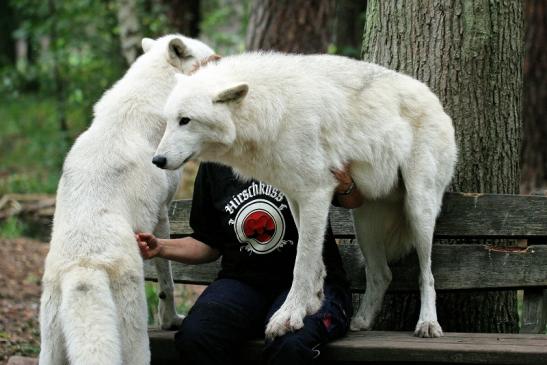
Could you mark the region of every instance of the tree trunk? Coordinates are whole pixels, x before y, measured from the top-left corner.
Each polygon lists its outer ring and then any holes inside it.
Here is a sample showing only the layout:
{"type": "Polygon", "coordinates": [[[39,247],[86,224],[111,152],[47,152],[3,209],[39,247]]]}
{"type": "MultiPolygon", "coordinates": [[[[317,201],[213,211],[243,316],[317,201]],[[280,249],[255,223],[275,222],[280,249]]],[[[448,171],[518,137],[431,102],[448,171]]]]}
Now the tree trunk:
{"type": "MultiPolygon", "coordinates": [[[[459,160],[452,186],[454,191],[518,194],[519,172],[519,157],[521,134],[521,116],[523,15],[521,1],[508,2],[479,0],[442,1],[438,0],[398,2],[369,0],[366,15],[362,58],[414,76],[426,83],[440,98],[447,112],[453,119],[459,151],[459,160]]],[[[439,293],[437,303],[439,321],[445,331],[498,332],[514,332],[519,331],[515,291],[439,293]]],[[[412,330],[418,316],[419,295],[386,297],[384,309],[377,327],[384,328],[412,330]]]]}
{"type": "Polygon", "coordinates": [[[527,27],[525,45],[526,49],[524,66],[523,131],[523,141],[521,157],[522,168],[521,181],[521,192],[528,193],[542,189],[547,189],[547,76],[547,52],[545,46],[547,39],[547,1],[525,0],[526,21],[527,27]]]}
{"type": "Polygon", "coordinates": [[[140,47],[141,38],[137,13],[137,4],[136,0],[117,0],[117,11],[118,23],[120,31],[120,40],[122,53],[129,66],[135,61],[139,54],[141,49],[140,47]]]}
{"type": "Polygon", "coordinates": [[[166,14],[171,28],[176,32],[192,38],[197,38],[199,34],[200,30],[199,26],[201,19],[200,4],[200,0],[161,0],[168,8],[167,13],[166,14]]]}
{"type": "Polygon", "coordinates": [[[335,10],[335,0],[255,0],[252,6],[246,40],[246,49],[251,50],[275,50],[284,52],[301,53],[305,54],[326,52],[332,39],[332,22],[335,10]]]}

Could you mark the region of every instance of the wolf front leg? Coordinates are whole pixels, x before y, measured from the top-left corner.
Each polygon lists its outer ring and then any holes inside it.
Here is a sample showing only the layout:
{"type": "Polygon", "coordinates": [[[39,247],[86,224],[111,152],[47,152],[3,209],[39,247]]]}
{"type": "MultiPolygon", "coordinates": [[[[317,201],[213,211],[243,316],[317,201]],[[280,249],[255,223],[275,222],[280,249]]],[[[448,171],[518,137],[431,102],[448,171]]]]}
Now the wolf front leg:
{"type": "Polygon", "coordinates": [[[332,194],[332,190],[325,189],[299,195],[295,200],[300,215],[295,219],[300,223],[296,259],[293,274],[293,283],[286,299],[282,306],[272,316],[266,328],[266,338],[271,339],[283,335],[288,332],[297,330],[303,327],[303,320],[305,316],[316,312],[320,309],[323,298],[323,284],[326,273],[322,257],[323,244],[329,209],[332,194]]]}
{"type": "MultiPolygon", "coordinates": [[[[158,280],[160,288],[159,299],[159,321],[161,329],[174,329],[180,326],[184,317],[177,315],[174,300],[174,285],[170,261],[159,258],[155,258],[154,261],[158,276],[158,280]]],[[[170,233],[167,209],[164,209],[154,232],[155,235],[160,238],[170,238],[170,233]]]]}

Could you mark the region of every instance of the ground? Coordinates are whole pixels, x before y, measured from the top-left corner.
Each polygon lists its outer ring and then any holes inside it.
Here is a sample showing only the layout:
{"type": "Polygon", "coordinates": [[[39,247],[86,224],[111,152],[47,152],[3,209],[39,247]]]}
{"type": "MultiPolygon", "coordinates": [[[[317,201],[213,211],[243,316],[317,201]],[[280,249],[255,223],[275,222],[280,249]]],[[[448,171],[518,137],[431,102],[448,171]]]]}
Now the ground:
{"type": "Polygon", "coordinates": [[[39,328],[38,317],[40,290],[40,282],[43,271],[43,262],[48,250],[48,244],[34,240],[21,238],[17,239],[0,239],[0,289],[0,365],[5,365],[9,356],[16,355],[37,356],[39,351],[39,328]]]}
{"type": "MultiPolygon", "coordinates": [[[[27,238],[6,239],[0,237],[0,365],[6,365],[8,358],[14,355],[37,357],[39,353],[39,323],[38,319],[40,295],[41,291],[40,282],[43,272],[44,260],[48,250],[48,244],[43,242],[27,238]]],[[[204,288],[203,286],[191,285],[175,285],[175,296],[178,313],[186,314],[204,288]]],[[[157,284],[147,283],[147,291],[149,298],[149,308],[150,324],[154,326],[157,315],[157,284]]]]}

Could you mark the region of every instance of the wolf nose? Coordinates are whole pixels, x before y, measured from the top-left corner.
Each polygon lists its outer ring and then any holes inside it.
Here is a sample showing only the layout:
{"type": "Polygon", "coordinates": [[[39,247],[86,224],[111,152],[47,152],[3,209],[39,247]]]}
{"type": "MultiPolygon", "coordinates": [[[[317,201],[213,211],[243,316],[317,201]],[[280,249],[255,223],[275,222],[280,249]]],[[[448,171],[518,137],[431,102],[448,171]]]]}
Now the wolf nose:
{"type": "Polygon", "coordinates": [[[167,162],[167,161],[166,157],[160,155],[158,156],[154,156],[152,160],[152,163],[156,165],[156,166],[160,168],[164,168],[167,162]]]}

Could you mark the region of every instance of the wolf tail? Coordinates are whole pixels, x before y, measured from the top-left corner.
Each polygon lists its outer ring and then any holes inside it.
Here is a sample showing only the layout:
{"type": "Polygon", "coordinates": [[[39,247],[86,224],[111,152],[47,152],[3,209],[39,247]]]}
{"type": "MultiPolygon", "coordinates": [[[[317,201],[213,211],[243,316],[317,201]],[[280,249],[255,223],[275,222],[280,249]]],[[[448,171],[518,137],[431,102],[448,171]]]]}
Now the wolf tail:
{"type": "Polygon", "coordinates": [[[64,335],[69,362],[74,365],[87,365],[122,364],[121,338],[116,305],[110,287],[110,281],[106,272],[100,269],[85,267],[76,267],[67,272],[64,276],[61,284],[62,296],[59,314],[64,335]]]}

